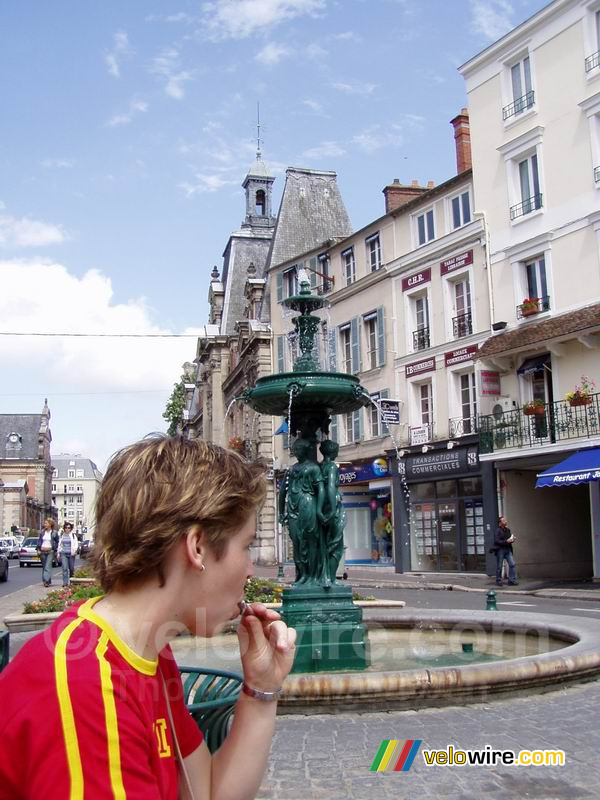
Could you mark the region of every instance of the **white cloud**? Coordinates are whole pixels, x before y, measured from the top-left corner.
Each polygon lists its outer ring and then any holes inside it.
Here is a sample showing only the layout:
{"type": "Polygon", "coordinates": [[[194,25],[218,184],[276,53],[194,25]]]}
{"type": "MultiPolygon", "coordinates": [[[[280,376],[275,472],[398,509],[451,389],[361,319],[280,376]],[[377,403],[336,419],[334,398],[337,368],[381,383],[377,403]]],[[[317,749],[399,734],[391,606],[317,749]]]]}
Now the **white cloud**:
{"type": "MultiPolygon", "coordinates": [[[[160,418],[173,384],[179,377],[181,364],[194,356],[195,338],[53,338],[0,336],[0,358],[6,373],[22,379],[19,384],[5,387],[5,392],[39,392],[40,401],[31,410],[40,412],[44,397],[48,397],[52,414],[53,452],[70,450],[78,439],[77,451],[90,456],[101,465],[105,457],[120,447],[154,430],[164,430],[167,424],[160,418]]],[[[20,332],[70,333],[167,334],[172,332],[155,322],[143,299],[135,299],[122,303],[115,302],[110,279],[98,270],[91,270],[81,277],[73,275],[60,263],[39,258],[0,261],[3,289],[0,295],[0,317],[3,331],[20,332]]],[[[14,410],[15,398],[1,399],[3,410],[14,410]]],[[[21,396],[18,401],[21,409],[27,401],[21,396]]]]}
{"type": "Polygon", "coordinates": [[[128,112],[117,114],[110,118],[106,124],[110,127],[115,127],[130,124],[135,116],[140,113],[146,113],[149,107],[147,102],[139,99],[135,99],[130,102],[128,112]]]}
{"type": "Polygon", "coordinates": [[[145,22],[155,22],[178,23],[182,22],[188,24],[190,24],[195,21],[193,16],[185,12],[177,12],[177,13],[166,15],[152,14],[145,17],[145,22]]]}
{"type": "Polygon", "coordinates": [[[310,159],[317,159],[329,157],[336,157],[343,156],[346,151],[343,145],[338,142],[329,140],[331,141],[325,141],[313,148],[306,150],[302,153],[302,157],[310,159]]]}
{"type": "Polygon", "coordinates": [[[49,169],[66,169],[74,167],[75,162],[69,159],[53,158],[47,158],[42,160],[41,164],[44,168],[49,169]]]}
{"type": "Polygon", "coordinates": [[[291,50],[282,45],[279,45],[273,42],[269,42],[255,55],[255,60],[266,66],[272,66],[277,64],[285,57],[291,55],[291,50]]]}
{"type": "Polygon", "coordinates": [[[130,45],[126,31],[117,31],[113,36],[113,49],[105,54],[104,59],[110,74],[116,78],[120,78],[120,68],[121,62],[125,57],[133,54],[133,50],[130,45]]]}
{"type": "Polygon", "coordinates": [[[354,83],[337,82],[332,84],[332,87],[338,91],[346,94],[368,96],[372,94],[377,87],[376,84],[356,82],[354,83]]]}
{"type": "Polygon", "coordinates": [[[313,60],[321,59],[327,56],[328,54],[327,50],[317,43],[310,43],[306,48],[305,53],[309,59],[315,59],[313,60]]]}
{"type": "Polygon", "coordinates": [[[425,121],[422,116],[411,114],[405,114],[397,121],[385,124],[373,124],[352,138],[352,143],[364,152],[370,154],[378,150],[389,147],[398,147],[404,144],[406,133],[421,129],[425,121]]]}
{"type": "Polygon", "coordinates": [[[179,53],[177,49],[171,47],[162,51],[154,60],[151,69],[151,71],[161,77],[163,81],[165,93],[174,99],[181,100],[185,95],[184,84],[193,79],[193,73],[189,71],[181,69],[179,53]]]}
{"type": "Polygon", "coordinates": [[[352,31],[346,31],[336,34],[334,34],[332,38],[336,40],[345,41],[353,41],[358,42],[363,40],[359,35],[352,31]]]}
{"type": "Polygon", "coordinates": [[[200,193],[207,193],[214,192],[226,186],[239,184],[239,179],[228,179],[218,174],[209,174],[197,173],[194,177],[195,183],[185,182],[178,184],[185,193],[188,198],[200,193]]]}
{"type": "Polygon", "coordinates": [[[13,216],[1,214],[0,219],[0,246],[5,248],[38,247],[62,243],[67,237],[62,227],[39,220],[34,220],[27,217],[17,218],[13,216]]]}
{"type": "Polygon", "coordinates": [[[512,16],[514,10],[512,4],[506,0],[471,0],[471,9],[472,13],[471,28],[475,34],[481,35],[487,39],[492,40],[498,39],[514,27],[512,16]]]}
{"type": "Polygon", "coordinates": [[[204,25],[206,33],[213,39],[236,38],[244,38],[255,33],[266,31],[285,21],[305,15],[316,15],[326,7],[327,0],[213,0],[204,4],[204,25]]]}
{"type": "Polygon", "coordinates": [[[304,105],[311,109],[312,111],[319,112],[323,111],[323,105],[317,101],[307,98],[302,101],[304,105]]]}

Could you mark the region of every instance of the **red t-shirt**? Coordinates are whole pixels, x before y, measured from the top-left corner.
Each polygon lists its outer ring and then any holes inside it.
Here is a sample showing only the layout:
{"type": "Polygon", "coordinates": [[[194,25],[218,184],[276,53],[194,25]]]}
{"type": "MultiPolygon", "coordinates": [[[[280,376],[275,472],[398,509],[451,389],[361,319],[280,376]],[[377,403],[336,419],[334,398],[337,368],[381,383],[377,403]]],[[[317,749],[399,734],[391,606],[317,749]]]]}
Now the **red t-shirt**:
{"type": "Polygon", "coordinates": [[[159,669],[166,683],[178,740],[184,758],[202,743],[202,734],[184,705],[182,682],[170,646],[164,649],[156,662],[140,657],[120,639],[112,628],[94,613],[93,605],[100,598],[94,598],[69,609],[50,627],[27,643],[0,676],[0,799],[67,800],[174,800],[177,796],[179,781],[174,744],[159,669]]]}

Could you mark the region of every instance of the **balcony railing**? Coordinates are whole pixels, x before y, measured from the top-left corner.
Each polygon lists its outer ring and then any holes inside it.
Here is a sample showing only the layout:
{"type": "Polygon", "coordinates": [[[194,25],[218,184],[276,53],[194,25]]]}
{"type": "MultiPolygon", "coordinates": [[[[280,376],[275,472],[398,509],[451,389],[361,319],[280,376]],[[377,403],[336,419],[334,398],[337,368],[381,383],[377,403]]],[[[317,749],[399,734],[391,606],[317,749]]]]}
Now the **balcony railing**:
{"type": "Polygon", "coordinates": [[[600,182],[600,166],[598,166],[594,168],[594,180],[596,183],[600,182]]]}
{"type": "Polygon", "coordinates": [[[522,410],[518,409],[494,415],[479,416],[480,452],[490,453],[498,450],[537,447],[547,444],[576,439],[587,439],[592,436],[600,435],[600,394],[589,395],[589,402],[584,405],[571,405],[566,401],[559,401],[545,404],[537,414],[525,414],[522,410]]]}
{"type": "Polygon", "coordinates": [[[472,317],[470,311],[453,318],[453,334],[455,338],[459,338],[470,335],[472,332],[472,317]]]}
{"type": "Polygon", "coordinates": [[[516,99],[511,103],[504,107],[502,111],[503,119],[505,120],[520,113],[529,108],[532,107],[535,101],[535,94],[533,90],[531,90],[524,95],[516,99]]]}
{"type": "Polygon", "coordinates": [[[516,313],[517,319],[528,318],[526,317],[534,316],[550,309],[550,297],[546,295],[538,298],[530,298],[530,302],[524,302],[516,307],[516,313]],[[532,301],[537,301],[537,303],[533,303],[532,301]]]}
{"type": "Polygon", "coordinates": [[[478,432],[478,421],[476,416],[471,416],[467,417],[449,418],[448,424],[449,438],[459,437],[473,434],[478,432]]]}
{"type": "Polygon", "coordinates": [[[429,327],[420,328],[413,332],[413,350],[417,351],[429,348],[430,344],[430,338],[429,327]]]}
{"type": "Polygon", "coordinates": [[[543,195],[539,193],[528,198],[517,204],[510,207],[510,219],[512,220],[526,215],[542,207],[543,195]]]}
{"type": "Polygon", "coordinates": [[[598,51],[585,58],[585,69],[586,73],[599,66],[600,64],[600,51],[598,51]]]}

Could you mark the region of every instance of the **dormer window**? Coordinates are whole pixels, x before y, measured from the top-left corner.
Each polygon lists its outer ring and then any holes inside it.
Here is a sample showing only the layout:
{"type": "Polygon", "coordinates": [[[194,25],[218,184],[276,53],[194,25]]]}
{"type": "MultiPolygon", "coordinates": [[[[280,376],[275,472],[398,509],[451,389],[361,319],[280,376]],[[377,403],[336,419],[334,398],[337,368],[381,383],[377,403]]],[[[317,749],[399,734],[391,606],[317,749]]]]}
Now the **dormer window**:
{"type": "Polygon", "coordinates": [[[255,213],[259,216],[264,216],[266,211],[266,198],[264,190],[260,189],[261,190],[257,190],[255,200],[255,213]]]}
{"type": "Polygon", "coordinates": [[[22,438],[17,432],[12,432],[7,435],[5,448],[7,457],[15,457],[22,448],[22,438]]]}

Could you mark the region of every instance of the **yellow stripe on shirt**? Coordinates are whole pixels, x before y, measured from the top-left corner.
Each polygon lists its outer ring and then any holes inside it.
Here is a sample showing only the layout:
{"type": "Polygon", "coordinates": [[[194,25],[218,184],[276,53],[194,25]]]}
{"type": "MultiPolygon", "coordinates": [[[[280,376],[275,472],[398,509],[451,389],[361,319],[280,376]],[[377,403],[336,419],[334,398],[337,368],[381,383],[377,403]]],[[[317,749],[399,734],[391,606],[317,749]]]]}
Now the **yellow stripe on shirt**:
{"type": "Polygon", "coordinates": [[[75,629],[83,622],[83,618],[78,618],[65,627],[56,642],[54,656],[55,680],[68,765],[70,780],[70,791],[69,800],[83,800],[83,775],[80,751],[72,705],[68,685],[66,650],[69,638],[75,629]]]}
{"type": "Polygon", "coordinates": [[[106,731],[106,737],[108,745],[109,769],[112,792],[115,800],[126,800],[126,794],[124,789],[121,765],[120,746],[116,707],[112,681],[111,664],[105,657],[107,647],[110,640],[107,633],[103,631],[96,648],[96,653],[99,663],[102,696],[103,700],[106,731]]]}

